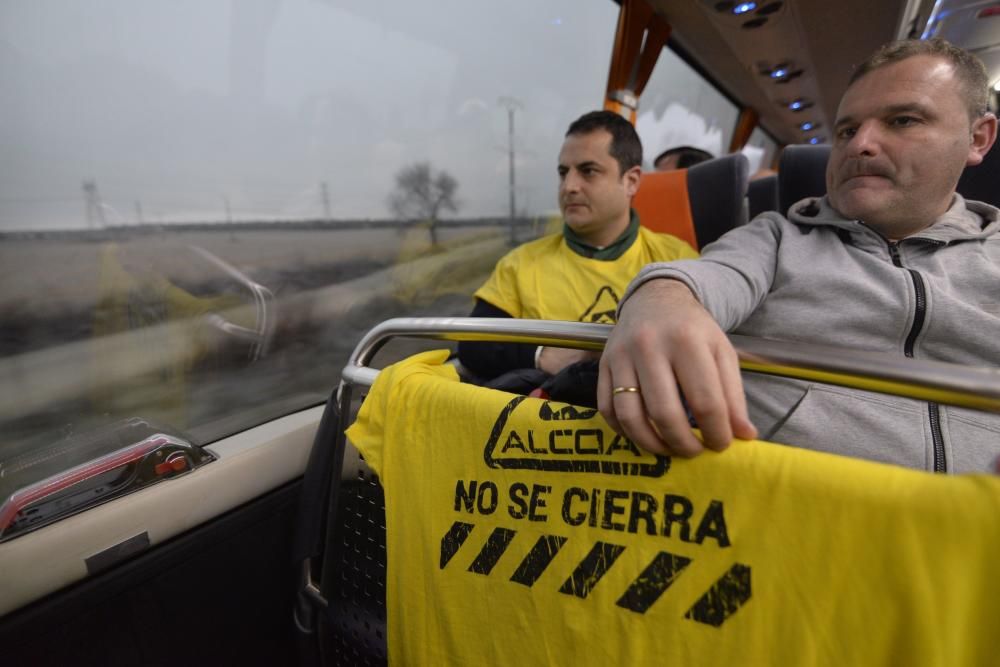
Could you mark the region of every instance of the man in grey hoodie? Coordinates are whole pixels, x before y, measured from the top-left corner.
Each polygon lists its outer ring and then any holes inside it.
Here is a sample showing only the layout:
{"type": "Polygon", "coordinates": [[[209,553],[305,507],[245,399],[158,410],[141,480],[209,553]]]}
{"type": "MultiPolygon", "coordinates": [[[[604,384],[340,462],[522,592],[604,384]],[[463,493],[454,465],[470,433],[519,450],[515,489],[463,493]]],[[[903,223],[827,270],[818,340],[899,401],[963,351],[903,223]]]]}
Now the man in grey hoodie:
{"type": "Polygon", "coordinates": [[[941,40],[898,42],[884,46],[857,69],[839,107],[827,176],[827,197],[799,201],[786,214],[766,213],[705,248],[700,259],[648,265],[635,279],[623,297],[617,324],[602,355],[598,397],[601,412],[612,426],[652,452],[691,457],[706,448],[723,450],[733,438],[759,437],[800,446],[936,471],[986,471],[1000,451],[1000,419],[972,411],[855,390],[752,374],[741,378],[736,354],[723,332],[852,347],[859,350],[965,364],[997,364],[1000,353],[1000,211],[990,205],[964,200],[954,189],[965,166],[979,164],[997,137],[997,119],[987,111],[988,80],[980,60],[941,40]],[[703,444],[691,434],[680,391],[702,431],[703,444]]]}

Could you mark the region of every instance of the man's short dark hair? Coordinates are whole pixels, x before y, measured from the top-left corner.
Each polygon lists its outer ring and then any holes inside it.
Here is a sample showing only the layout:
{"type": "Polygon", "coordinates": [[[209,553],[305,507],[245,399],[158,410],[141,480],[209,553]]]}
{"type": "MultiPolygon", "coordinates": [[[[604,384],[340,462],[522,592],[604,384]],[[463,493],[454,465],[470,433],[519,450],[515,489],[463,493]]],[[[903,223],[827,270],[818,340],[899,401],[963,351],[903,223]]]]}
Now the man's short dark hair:
{"type": "Polygon", "coordinates": [[[707,151],[689,146],[678,146],[666,150],[657,156],[653,162],[654,167],[664,158],[674,155],[678,155],[677,164],[677,169],[685,169],[700,163],[713,159],[713,155],[707,151]]]}
{"type": "Polygon", "coordinates": [[[634,167],[642,165],[642,145],[637,133],[631,123],[618,114],[610,111],[603,110],[588,112],[570,124],[565,136],[589,134],[599,130],[606,130],[612,137],[609,149],[610,155],[618,162],[620,175],[634,167]]]}
{"type": "Polygon", "coordinates": [[[976,56],[940,38],[927,40],[909,39],[886,43],[855,69],[848,84],[852,84],[873,70],[890,65],[915,56],[931,56],[945,59],[953,65],[962,89],[962,96],[968,110],[970,119],[974,120],[982,116],[988,111],[989,83],[987,72],[981,60],[976,56]]]}

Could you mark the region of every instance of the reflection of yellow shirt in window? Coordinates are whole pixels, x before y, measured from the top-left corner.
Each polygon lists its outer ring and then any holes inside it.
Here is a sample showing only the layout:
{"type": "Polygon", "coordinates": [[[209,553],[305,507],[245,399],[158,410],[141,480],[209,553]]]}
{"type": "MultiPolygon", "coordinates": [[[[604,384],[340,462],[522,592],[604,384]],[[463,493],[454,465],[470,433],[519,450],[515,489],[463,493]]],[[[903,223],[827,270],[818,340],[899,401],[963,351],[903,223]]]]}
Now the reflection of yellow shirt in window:
{"type": "Polygon", "coordinates": [[[699,255],[688,244],[673,236],[654,232],[640,227],[637,238],[625,253],[615,260],[600,260],[583,257],[568,247],[561,233],[549,235],[516,248],[501,259],[487,282],[475,293],[476,297],[503,310],[515,318],[614,323],[619,298],[635,275],[648,263],[693,258],[699,255]]]}

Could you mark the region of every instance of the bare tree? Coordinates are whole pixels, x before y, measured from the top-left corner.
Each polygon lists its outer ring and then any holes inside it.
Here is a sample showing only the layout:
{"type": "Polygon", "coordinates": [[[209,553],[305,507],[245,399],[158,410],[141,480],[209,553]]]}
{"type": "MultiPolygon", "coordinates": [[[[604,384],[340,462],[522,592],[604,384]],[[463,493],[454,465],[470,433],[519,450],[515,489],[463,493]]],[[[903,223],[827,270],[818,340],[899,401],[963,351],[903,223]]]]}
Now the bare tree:
{"type": "Polygon", "coordinates": [[[436,226],[440,216],[444,211],[457,212],[459,204],[455,197],[458,186],[456,179],[442,169],[435,174],[429,162],[421,162],[403,167],[395,174],[396,188],[388,197],[388,207],[400,219],[423,220],[429,223],[432,244],[437,244],[436,226]]]}

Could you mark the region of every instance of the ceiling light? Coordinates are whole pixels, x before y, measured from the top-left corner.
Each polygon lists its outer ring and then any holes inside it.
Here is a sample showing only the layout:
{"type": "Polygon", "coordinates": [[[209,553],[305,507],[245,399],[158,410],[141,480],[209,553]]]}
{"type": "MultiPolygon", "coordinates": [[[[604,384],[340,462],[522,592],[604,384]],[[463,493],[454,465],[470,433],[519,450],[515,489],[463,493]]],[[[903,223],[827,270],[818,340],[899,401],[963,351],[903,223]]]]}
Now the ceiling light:
{"type": "Polygon", "coordinates": [[[737,15],[741,15],[754,10],[757,6],[756,2],[749,1],[751,2],[742,2],[736,5],[732,10],[733,14],[737,15]]]}

